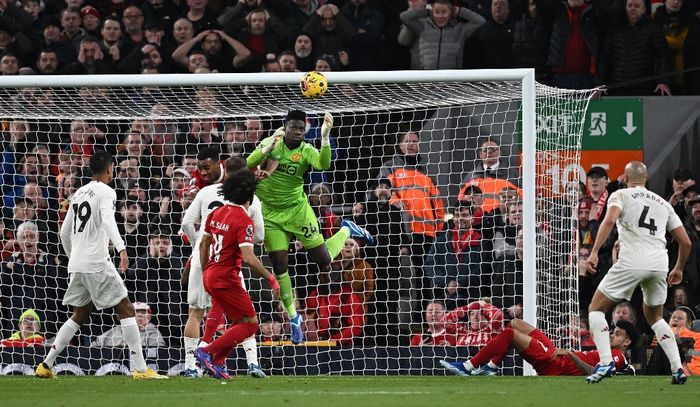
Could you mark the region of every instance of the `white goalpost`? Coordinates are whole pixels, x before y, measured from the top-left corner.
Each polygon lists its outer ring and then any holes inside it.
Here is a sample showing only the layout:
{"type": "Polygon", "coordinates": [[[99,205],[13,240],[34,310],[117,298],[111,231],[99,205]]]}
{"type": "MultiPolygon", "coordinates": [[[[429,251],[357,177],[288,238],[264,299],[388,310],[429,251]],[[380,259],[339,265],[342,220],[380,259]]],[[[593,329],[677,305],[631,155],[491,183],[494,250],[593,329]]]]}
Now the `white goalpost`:
{"type": "MultiPolygon", "coordinates": [[[[261,323],[258,339],[262,368],[272,374],[444,374],[437,360],[468,357],[511,318],[521,318],[544,331],[559,344],[578,346],[577,192],[580,173],[566,170],[579,163],[584,119],[592,91],[561,90],[535,83],[533,69],[358,72],[326,72],[330,88],[321,99],[303,99],[298,84],[303,73],[47,76],[0,77],[0,117],[3,133],[2,174],[3,259],[0,286],[0,332],[5,339],[18,330],[20,315],[33,308],[41,320],[38,333],[45,341],[4,342],[0,349],[0,373],[27,374],[41,359],[60,325],[71,313],[60,303],[69,277],[57,233],[71,193],[88,179],[87,161],[92,152],[104,149],[114,154],[117,220],[130,252],[131,266],[125,277],[131,300],[147,304],[142,333],[148,363],[159,371],[177,375],[183,370],[181,331],[187,317],[186,290],[179,278],[192,249],[179,232],[182,214],[192,198],[185,187],[196,168],[196,152],[205,145],[218,149],[222,157],[250,153],[258,140],[273,133],[289,109],[302,109],[309,115],[306,142],[316,144],[323,113],[330,112],[336,117],[332,134],[333,163],[330,171],[308,173],[305,188],[325,233],[333,234],[342,218],[351,219],[378,235],[379,246],[354,248],[350,242],[335,263],[328,283],[298,244],[290,241],[290,272],[300,308],[307,318],[307,341],[296,347],[289,343],[288,320],[263,283],[245,274],[261,323]],[[495,157],[499,165],[486,171],[483,164],[495,157]]],[[[96,313],[57,362],[67,374],[103,374],[128,372],[129,358],[122,345],[105,339],[105,333],[118,324],[109,311],[96,313]]],[[[516,357],[507,358],[502,374],[535,374],[516,357]]],[[[246,365],[231,358],[229,369],[242,372],[246,365]]],[[[261,246],[256,248],[266,264],[270,264],[261,246]]]]}

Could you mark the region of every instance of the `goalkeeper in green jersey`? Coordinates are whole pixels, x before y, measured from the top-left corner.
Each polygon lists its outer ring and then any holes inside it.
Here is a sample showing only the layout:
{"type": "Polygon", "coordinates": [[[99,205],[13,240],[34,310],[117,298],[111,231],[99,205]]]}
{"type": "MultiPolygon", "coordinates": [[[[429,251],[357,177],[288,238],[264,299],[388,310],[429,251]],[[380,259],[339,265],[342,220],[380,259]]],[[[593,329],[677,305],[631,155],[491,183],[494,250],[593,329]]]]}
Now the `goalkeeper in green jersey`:
{"type": "Polygon", "coordinates": [[[289,315],[292,335],[292,343],[297,344],[303,341],[302,316],[296,312],[291,281],[288,272],[288,249],[291,235],[295,236],[304,246],[311,261],[315,262],[322,272],[330,272],[330,262],[341,252],[347,237],[357,237],[365,239],[368,244],[374,244],[374,239],[368,231],[348,220],[343,221],[338,232],[326,241],[322,236],[317,219],[304,191],[304,174],[312,167],[317,170],[328,170],[331,165],[330,131],[333,124],[333,116],[326,112],[321,130],[322,142],[320,151],[304,140],[306,129],[306,113],[299,110],[290,110],[285,118],[284,125],[271,136],[263,140],[256,149],[247,159],[248,168],[255,168],[267,159],[277,161],[277,167],[269,176],[259,182],[256,193],[262,204],[262,210],[265,227],[265,248],[273,264],[273,269],[280,286],[280,297],[289,315]]]}

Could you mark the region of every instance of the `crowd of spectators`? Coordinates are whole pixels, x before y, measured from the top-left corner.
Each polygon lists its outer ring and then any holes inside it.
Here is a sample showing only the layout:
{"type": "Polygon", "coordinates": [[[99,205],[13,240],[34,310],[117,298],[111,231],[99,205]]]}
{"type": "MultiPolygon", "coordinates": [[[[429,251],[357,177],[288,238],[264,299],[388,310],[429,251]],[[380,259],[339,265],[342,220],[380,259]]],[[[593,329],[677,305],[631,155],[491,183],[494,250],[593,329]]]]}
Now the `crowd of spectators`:
{"type": "Polygon", "coordinates": [[[700,3],[682,0],[652,3],[648,0],[382,0],[105,0],[1,0],[0,5],[0,71],[1,75],[58,74],[129,74],[298,71],[493,68],[535,67],[538,81],[559,87],[580,89],[607,84],[610,94],[623,95],[678,94],[700,94],[700,32],[697,15],[700,3]]]}
{"type": "MultiPolygon", "coordinates": [[[[0,64],[3,74],[34,71],[38,73],[132,73],[268,71],[307,69],[377,69],[535,66],[540,80],[564,87],[585,87],[608,82],[611,92],[684,92],[693,74],[669,76],[669,29],[687,23],[685,51],[692,50],[695,26],[692,10],[673,0],[658,8],[654,20],[668,23],[656,26],[642,11],[646,6],[639,0],[628,0],[621,10],[624,22],[614,26],[602,23],[616,15],[611,4],[535,1],[519,5],[500,0],[449,5],[437,0],[428,10],[424,1],[260,1],[222,2],[191,0],[178,6],[170,1],[61,3],[26,0],[19,5],[0,0],[0,46],[5,49],[0,64]],[[602,75],[621,75],[620,83],[636,77],[618,72],[621,55],[640,63],[638,78],[658,82],[658,87],[637,83],[616,87],[602,75]],[[449,48],[432,43],[439,28],[452,32],[449,48]],[[626,53],[615,50],[622,38],[649,39],[645,45],[625,43],[626,53]],[[17,69],[8,71],[12,57],[17,69]]],[[[517,169],[503,159],[499,137],[482,137],[477,142],[478,157],[467,165],[457,196],[445,196],[428,167],[420,117],[405,118],[410,128],[389,129],[375,124],[390,121],[381,115],[340,119],[332,140],[334,167],[330,172],[309,174],[307,192],[325,237],[335,233],[342,217],[350,217],[378,237],[377,247],[363,247],[349,238],[331,273],[320,275],[292,240],[289,259],[308,340],[334,341],[342,346],[382,344],[482,346],[512,318],[522,318],[523,224],[520,178],[517,169]],[[367,153],[350,158],[350,150],[367,153]]],[[[269,117],[250,116],[243,119],[174,119],[31,121],[16,119],[3,122],[2,141],[1,293],[2,337],[10,337],[19,320],[21,337],[41,321],[42,331],[50,338],[69,311],[60,304],[68,281],[65,258],[58,241],[58,230],[72,193],[90,178],[85,165],[92,152],[106,149],[116,157],[115,178],[117,222],[132,261],[125,278],[149,345],[178,347],[186,312],[181,272],[193,249],[179,229],[182,215],[194,198],[189,184],[197,168],[197,149],[214,145],[223,157],[248,153],[281,122],[269,117]]],[[[616,259],[619,246],[614,233],[600,252],[599,270],[594,275],[584,267],[611,192],[621,186],[601,166],[588,169],[585,183],[566,186],[566,198],[578,212],[575,228],[562,223],[571,213],[560,213],[545,198],[537,201],[536,238],[538,258],[579,279],[580,314],[573,316],[566,334],[576,346],[586,343],[586,309],[599,282],[616,259]],[[577,264],[568,248],[561,251],[562,240],[579,249],[577,264]]],[[[682,284],[669,295],[668,317],[681,306],[695,310],[700,298],[700,191],[689,171],[681,168],[674,174],[671,204],[683,220],[694,244],[682,284]]],[[[288,321],[252,280],[250,290],[261,309],[261,339],[278,340],[288,336],[288,321]]],[[[119,336],[109,315],[94,315],[91,326],[84,328],[87,346],[120,346],[119,336]]],[[[202,87],[190,98],[202,112],[215,105],[217,95],[202,87]]],[[[84,106],[110,99],[110,93],[97,89],[77,91],[84,106]]],[[[169,107],[163,99],[150,99],[152,115],[167,114],[169,107]]],[[[306,141],[318,143],[318,119],[311,118],[306,141]]],[[[640,311],[639,297],[626,305],[629,316],[640,311]]],[[[37,93],[32,101],[38,105],[57,95],[37,93]]],[[[670,242],[671,262],[677,250],[670,242]]]]}

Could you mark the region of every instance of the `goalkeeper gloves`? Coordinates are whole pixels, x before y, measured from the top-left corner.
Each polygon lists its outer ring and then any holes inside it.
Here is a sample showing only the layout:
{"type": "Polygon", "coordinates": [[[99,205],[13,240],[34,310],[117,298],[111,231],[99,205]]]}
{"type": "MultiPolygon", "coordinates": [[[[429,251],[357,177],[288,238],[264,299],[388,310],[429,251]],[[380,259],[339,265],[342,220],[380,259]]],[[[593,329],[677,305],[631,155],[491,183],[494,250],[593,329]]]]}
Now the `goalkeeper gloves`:
{"type": "Polygon", "coordinates": [[[269,155],[282,139],[284,138],[285,132],[283,127],[280,127],[274,132],[272,136],[266,139],[261,142],[259,148],[261,152],[265,155],[269,155]]]}
{"type": "Polygon", "coordinates": [[[321,129],[321,145],[326,146],[330,145],[330,132],[333,125],[333,116],[329,113],[325,113],[324,120],[321,129]]]}

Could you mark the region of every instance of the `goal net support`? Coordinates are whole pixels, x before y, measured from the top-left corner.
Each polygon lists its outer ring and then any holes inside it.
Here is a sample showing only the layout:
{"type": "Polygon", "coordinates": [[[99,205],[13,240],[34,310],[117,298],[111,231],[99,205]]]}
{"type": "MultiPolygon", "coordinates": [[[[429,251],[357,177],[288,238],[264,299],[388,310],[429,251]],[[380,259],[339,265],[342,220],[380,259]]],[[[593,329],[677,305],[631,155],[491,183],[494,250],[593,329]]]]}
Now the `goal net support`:
{"type": "MultiPolygon", "coordinates": [[[[576,214],[582,129],[591,92],[555,89],[535,83],[532,69],[465,71],[328,72],[329,91],[319,99],[303,99],[297,86],[302,73],[43,77],[3,77],[0,83],[0,116],[3,134],[2,169],[3,249],[0,326],[4,340],[0,349],[0,373],[31,373],[71,311],[61,303],[69,278],[58,232],[72,193],[89,180],[88,159],[97,150],[107,150],[115,156],[116,217],[131,259],[125,282],[137,309],[147,361],[163,373],[178,374],[184,366],[182,330],[187,317],[186,288],[179,279],[193,249],[180,232],[182,216],[194,196],[186,188],[197,167],[196,153],[204,146],[217,147],[223,159],[236,154],[248,154],[280,125],[289,109],[302,109],[309,115],[306,142],[319,147],[323,112],[334,114],[331,170],[307,173],[305,188],[326,238],[338,230],[340,219],[351,219],[377,235],[378,245],[370,248],[349,240],[328,277],[321,274],[294,238],[289,243],[289,266],[300,312],[305,317],[306,343],[290,345],[288,318],[262,281],[243,270],[261,325],[257,336],[261,366],[271,374],[444,374],[437,360],[468,357],[513,318],[521,318],[545,331],[558,345],[578,347],[579,318],[576,214]]],[[[113,310],[96,311],[58,361],[59,370],[75,374],[127,373],[130,366],[113,310]]],[[[520,374],[521,360],[508,358],[502,373],[520,374]]],[[[245,368],[242,350],[229,361],[229,369],[245,368]]],[[[256,248],[268,267],[270,263],[261,246],[256,248]]]]}

